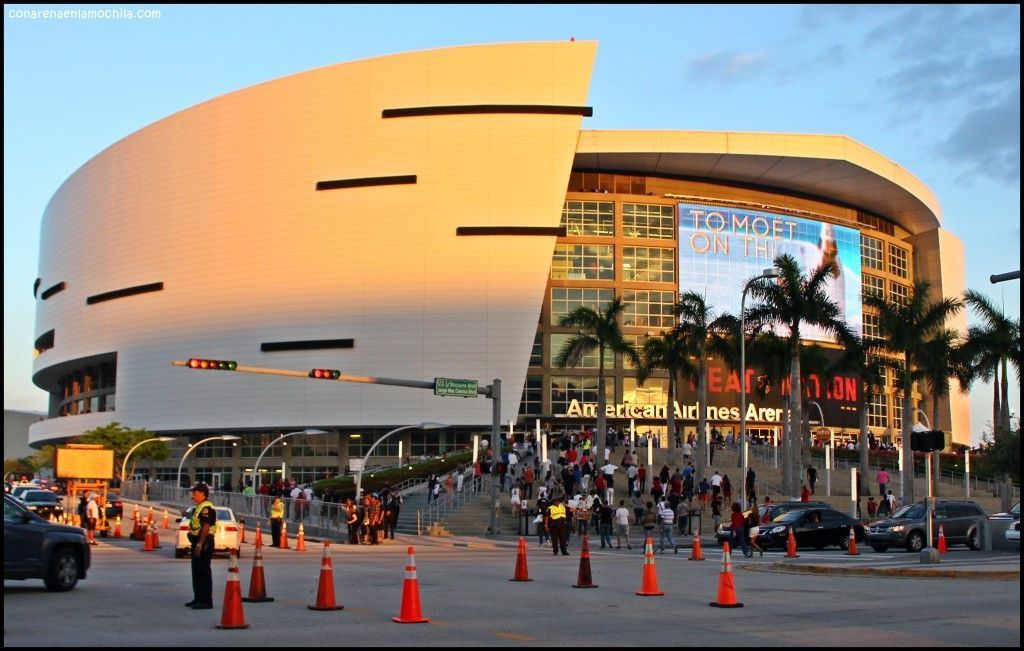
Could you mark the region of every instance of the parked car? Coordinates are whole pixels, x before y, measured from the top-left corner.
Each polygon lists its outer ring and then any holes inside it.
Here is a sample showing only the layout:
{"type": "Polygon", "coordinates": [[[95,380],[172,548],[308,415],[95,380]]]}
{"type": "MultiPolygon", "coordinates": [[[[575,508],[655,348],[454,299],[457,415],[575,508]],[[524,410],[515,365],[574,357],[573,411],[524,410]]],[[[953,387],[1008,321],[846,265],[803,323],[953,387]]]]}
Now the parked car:
{"type": "Polygon", "coordinates": [[[774,519],[766,525],[761,525],[757,542],[763,548],[776,547],[786,549],[789,531],[792,528],[797,547],[812,547],[819,550],[831,545],[836,545],[845,551],[849,544],[849,530],[853,528],[856,542],[863,542],[865,538],[864,526],[857,519],[827,507],[790,510],[774,519]]]}
{"type": "Polygon", "coordinates": [[[105,516],[108,520],[112,520],[118,517],[123,517],[123,502],[120,497],[120,496],[115,493],[108,493],[106,497],[105,516]]]}
{"type": "MultiPolygon", "coordinates": [[[[237,521],[232,509],[225,507],[215,507],[217,518],[217,529],[214,539],[214,551],[230,552],[239,548],[240,535],[237,521]]],[[[189,521],[194,511],[194,506],[186,510],[181,518],[177,519],[178,525],[175,549],[175,558],[186,557],[192,545],[187,538],[189,521]]]]}
{"type": "Polygon", "coordinates": [[[4,495],[4,579],[22,580],[39,578],[43,580],[47,588],[52,591],[67,591],[73,589],[79,580],[85,579],[91,560],[91,552],[84,531],[80,528],[50,523],[26,508],[24,504],[8,496],[4,495]]]}
{"type": "MultiPolygon", "coordinates": [[[[926,544],[927,530],[924,501],[903,506],[887,518],[870,523],[867,529],[867,542],[876,552],[883,552],[892,547],[904,547],[911,552],[919,552],[926,544]]],[[[987,518],[983,509],[975,502],[962,500],[942,500],[936,502],[933,518],[933,539],[937,542],[938,534],[938,525],[942,525],[947,545],[963,544],[974,550],[980,549],[978,530],[981,522],[987,518]]]]}
{"type": "MultiPolygon", "coordinates": [[[[784,501],[786,502],[771,503],[766,506],[761,504],[758,508],[759,512],[759,522],[764,522],[764,515],[766,510],[769,510],[768,520],[770,521],[787,512],[800,509],[811,508],[830,508],[827,503],[815,501],[804,502],[798,501],[784,501]]],[[[728,512],[724,512],[723,517],[725,521],[720,525],[716,534],[716,539],[720,547],[727,541],[731,541],[731,523],[729,520],[731,514],[728,512]]],[[[744,518],[748,517],[750,510],[748,509],[744,514],[744,518]]]]}
{"type": "Polygon", "coordinates": [[[1005,533],[1005,538],[1008,543],[1019,546],[1020,542],[1020,520],[1015,520],[1010,526],[1005,533]]]}
{"type": "Polygon", "coordinates": [[[29,510],[34,512],[44,519],[49,519],[51,516],[62,517],[64,513],[64,508],[60,497],[50,490],[44,489],[36,489],[27,491],[21,493],[20,498],[21,503],[29,510]]]}
{"type": "Polygon", "coordinates": [[[36,485],[26,483],[15,485],[11,490],[10,495],[17,499],[21,499],[22,495],[28,491],[33,490],[40,490],[36,485]]]}
{"type": "Polygon", "coordinates": [[[989,516],[990,520],[1020,520],[1020,502],[1018,502],[1007,512],[999,513],[989,516]]]}

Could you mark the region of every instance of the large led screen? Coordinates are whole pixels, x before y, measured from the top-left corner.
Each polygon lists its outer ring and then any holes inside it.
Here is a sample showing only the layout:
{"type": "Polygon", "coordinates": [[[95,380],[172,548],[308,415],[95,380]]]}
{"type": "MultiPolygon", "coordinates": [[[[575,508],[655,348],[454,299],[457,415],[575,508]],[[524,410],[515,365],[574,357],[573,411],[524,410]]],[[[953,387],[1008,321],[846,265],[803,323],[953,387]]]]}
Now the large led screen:
{"type": "MultiPolygon", "coordinates": [[[[841,270],[840,277],[828,281],[827,290],[852,330],[859,335],[862,323],[860,233],[855,229],[781,214],[711,205],[679,203],[679,266],[680,292],[695,291],[705,294],[708,305],[716,312],[729,312],[739,316],[742,289],[746,281],[771,267],[776,256],[787,253],[793,256],[805,271],[816,268],[827,258],[836,258],[841,270]]],[[[802,326],[801,337],[808,340],[833,341],[826,333],[817,328],[802,326]]],[[[789,335],[783,327],[777,331],[781,335],[789,335]]],[[[747,307],[753,303],[748,294],[747,307]]]]}

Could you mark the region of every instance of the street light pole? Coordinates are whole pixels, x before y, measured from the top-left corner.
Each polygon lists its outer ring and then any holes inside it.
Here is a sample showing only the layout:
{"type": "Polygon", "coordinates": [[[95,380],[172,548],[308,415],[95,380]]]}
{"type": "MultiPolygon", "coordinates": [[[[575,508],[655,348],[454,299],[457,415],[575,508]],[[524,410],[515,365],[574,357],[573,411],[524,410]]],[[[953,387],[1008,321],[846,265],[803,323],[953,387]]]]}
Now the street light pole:
{"type": "Polygon", "coordinates": [[[138,443],[130,449],[123,459],[122,470],[120,477],[122,486],[125,480],[127,464],[128,459],[133,452],[143,444],[156,441],[167,442],[174,440],[174,437],[164,436],[158,436],[160,437],[149,438],[138,443]]]}
{"type": "MultiPolygon", "coordinates": [[[[745,506],[747,501],[746,486],[746,478],[748,463],[748,455],[746,429],[746,395],[747,389],[745,355],[745,299],[747,291],[753,282],[764,279],[775,278],[781,275],[781,271],[775,267],[764,269],[762,274],[747,281],[744,285],[741,295],[741,327],[740,331],[741,347],[740,386],[741,401],[740,420],[740,452],[742,469],[741,486],[741,503],[745,506]]],[[[700,409],[705,409],[705,405],[701,405],[700,409]]]]}
{"type": "Polygon", "coordinates": [[[267,452],[277,443],[288,437],[302,434],[313,435],[326,434],[327,432],[323,430],[306,428],[308,429],[283,434],[264,447],[254,465],[251,475],[251,481],[254,491],[258,491],[258,469],[262,459],[267,452]]]}
{"type": "MultiPolygon", "coordinates": [[[[825,450],[826,480],[826,495],[831,497],[831,483],[832,455],[834,452],[834,443],[830,432],[830,436],[829,447],[825,450]]],[[[822,410],[819,403],[812,401],[808,401],[808,405],[814,405],[819,412],[821,427],[826,429],[822,410]]]]}
{"type": "Polygon", "coordinates": [[[383,435],[375,441],[364,456],[356,478],[355,493],[355,499],[358,503],[361,495],[361,479],[368,459],[379,444],[395,433],[411,429],[418,429],[427,430],[444,428],[448,425],[437,423],[431,423],[425,422],[418,425],[412,425],[402,426],[392,430],[383,435]]]}
{"type": "Polygon", "coordinates": [[[190,446],[183,455],[178,467],[177,473],[176,484],[177,487],[181,487],[181,471],[184,463],[189,454],[201,445],[212,440],[239,440],[243,437],[227,434],[229,435],[222,435],[209,437],[200,441],[195,444],[190,446]]]}

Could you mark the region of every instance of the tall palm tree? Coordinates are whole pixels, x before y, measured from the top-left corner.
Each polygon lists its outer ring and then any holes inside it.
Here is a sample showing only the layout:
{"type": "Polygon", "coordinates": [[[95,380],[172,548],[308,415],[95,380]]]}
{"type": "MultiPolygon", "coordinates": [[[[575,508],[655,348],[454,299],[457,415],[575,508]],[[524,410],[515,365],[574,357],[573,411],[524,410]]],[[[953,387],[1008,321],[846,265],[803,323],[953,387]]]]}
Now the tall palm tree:
{"type": "Polygon", "coordinates": [[[605,350],[624,355],[635,365],[639,366],[640,358],[633,347],[624,338],[619,318],[625,308],[621,297],[616,297],[602,311],[586,306],[579,306],[559,320],[559,325],[563,327],[578,328],[578,333],[567,340],[554,360],[556,365],[561,368],[578,366],[586,355],[598,350],[599,375],[597,420],[597,431],[594,438],[595,467],[603,463],[607,429],[606,425],[605,358],[605,350]]]}
{"type": "Polygon", "coordinates": [[[979,379],[994,378],[993,421],[993,430],[1009,429],[1008,376],[1007,360],[1013,365],[1019,384],[1021,376],[1021,336],[1020,319],[1012,320],[993,304],[989,298],[974,290],[966,290],[963,298],[973,312],[981,319],[982,325],[970,328],[964,347],[964,353],[969,359],[969,371],[964,379],[970,384],[979,379]]]}
{"type": "Polygon", "coordinates": [[[697,477],[703,477],[705,461],[707,454],[705,437],[707,428],[707,390],[708,358],[715,355],[725,357],[730,354],[729,332],[738,330],[739,321],[735,316],[724,313],[714,317],[712,313],[713,308],[707,304],[704,295],[692,291],[682,293],[673,309],[678,321],[673,330],[675,337],[679,339],[686,351],[696,359],[696,364],[682,369],[697,371],[689,374],[690,379],[696,379],[698,394],[698,420],[695,453],[697,461],[695,468],[697,477]]]}
{"type": "Polygon", "coordinates": [[[794,461],[794,450],[800,450],[794,439],[802,411],[802,390],[800,364],[801,328],[806,325],[819,328],[839,342],[853,337],[836,302],[828,294],[827,285],[830,280],[839,276],[841,271],[835,259],[827,258],[820,266],[804,275],[804,271],[794,257],[785,253],[773,261],[782,274],[772,281],[765,279],[752,282],[749,290],[753,299],[761,301],[749,311],[748,318],[755,324],[773,324],[788,329],[788,342],[790,354],[790,424],[786,433],[784,475],[788,477],[789,485],[784,487],[791,493],[796,493],[799,487],[795,484],[794,461]]]}
{"type": "MultiPolygon", "coordinates": [[[[930,420],[931,427],[936,430],[940,429],[939,420],[940,400],[948,395],[950,390],[950,379],[960,374],[959,351],[959,339],[956,332],[944,327],[930,336],[922,345],[922,354],[919,362],[920,366],[921,378],[927,385],[931,403],[932,414],[930,420]]],[[[933,455],[934,496],[939,497],[941,464],[939,454],[933,455]]]]}
{"type": "MultiPolygon", "coordinates": [[[[902,357],[902,367],[899,372],[898,384],[902,390],[902,439],[905,447],[910,441],[914,409],[912,390],[916,370],[925,362],[926,342],[945,328],[946,321],[963,307],[963,302],[957,298],[947,298],[932,302],[929,298],[930,283],[923,280],[916,280],[907,298],[893,301],[877,295],[864,296],[864,304],[875,309],[879,312],[879,328],[882,338],[878,343],[878,349],[892,355],[902,357]]],[[[913,454],[905,458],[905,468],[909,468],[911,472],[904,472],[902,478],[903,502],[908,503],[914,502],[913,477],[913,454]]]]}
{"type": "Polygon", "coordinates": [[[659,335],[647,338],[642,347],[641,362],[637,369],[637,383],[642,386],[656,367],[668,371],[667,428],[672,442],[667,462],[671,466],[678,463],[678,448],[674,434],[675,430],[675,406],[679,377],[697,374],[688,356],[688,351],[683,340],[676,336],[674,331],[662,331],[659,335]]]}
{"type": "Polygon", "coordinates": [[[838,370],[848,370],[859,376],[860,390],[858,397],[859,426],[860,430],[859,447],[859,468],[861,475],[860,494],[869,494],[869,448],[868,413],[871,396],[882,392],[885,388],[886,369],[892,364],[886,360],[877,356],[872,345],[859,336],[845,342],[845,352],[839,363],[838,370]]]}

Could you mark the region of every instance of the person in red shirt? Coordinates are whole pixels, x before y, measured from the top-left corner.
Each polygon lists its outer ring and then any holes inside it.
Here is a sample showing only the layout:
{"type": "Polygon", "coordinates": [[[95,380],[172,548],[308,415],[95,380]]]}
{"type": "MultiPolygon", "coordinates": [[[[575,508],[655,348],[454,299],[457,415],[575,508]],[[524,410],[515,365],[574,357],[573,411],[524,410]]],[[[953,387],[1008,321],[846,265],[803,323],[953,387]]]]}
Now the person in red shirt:
{"type": "Polygon", "coordinates": [[[803,485],[802,488],[800,502],[808,502],[811,495],[810,491],[806,485],[803,485]]]}
{"type": "Polygon", "coordinates": [[[647,470],[644,464],[640,464],[639,468],[637,470],[637,485],[635,489],[642,494],[646,488],[646,484],[647,470]]]}
{"type": "Polygon", "coordinates": [[[568,459],[571,464],[577,462],[578,458],[578,451],[574,448],[570,448],[567,454],[568,459]]]}
{"type": "Polygon", "coordinates": [[[745,557],[750,557],[751,555],[748,545],[747,538],[748,535],[746,525],[746,520],[744,516],[739,503],[733,503],[731,509],[732,510],[730,523],[731,527],[731,536],[734,548],[738,541],[745,557]]]}

